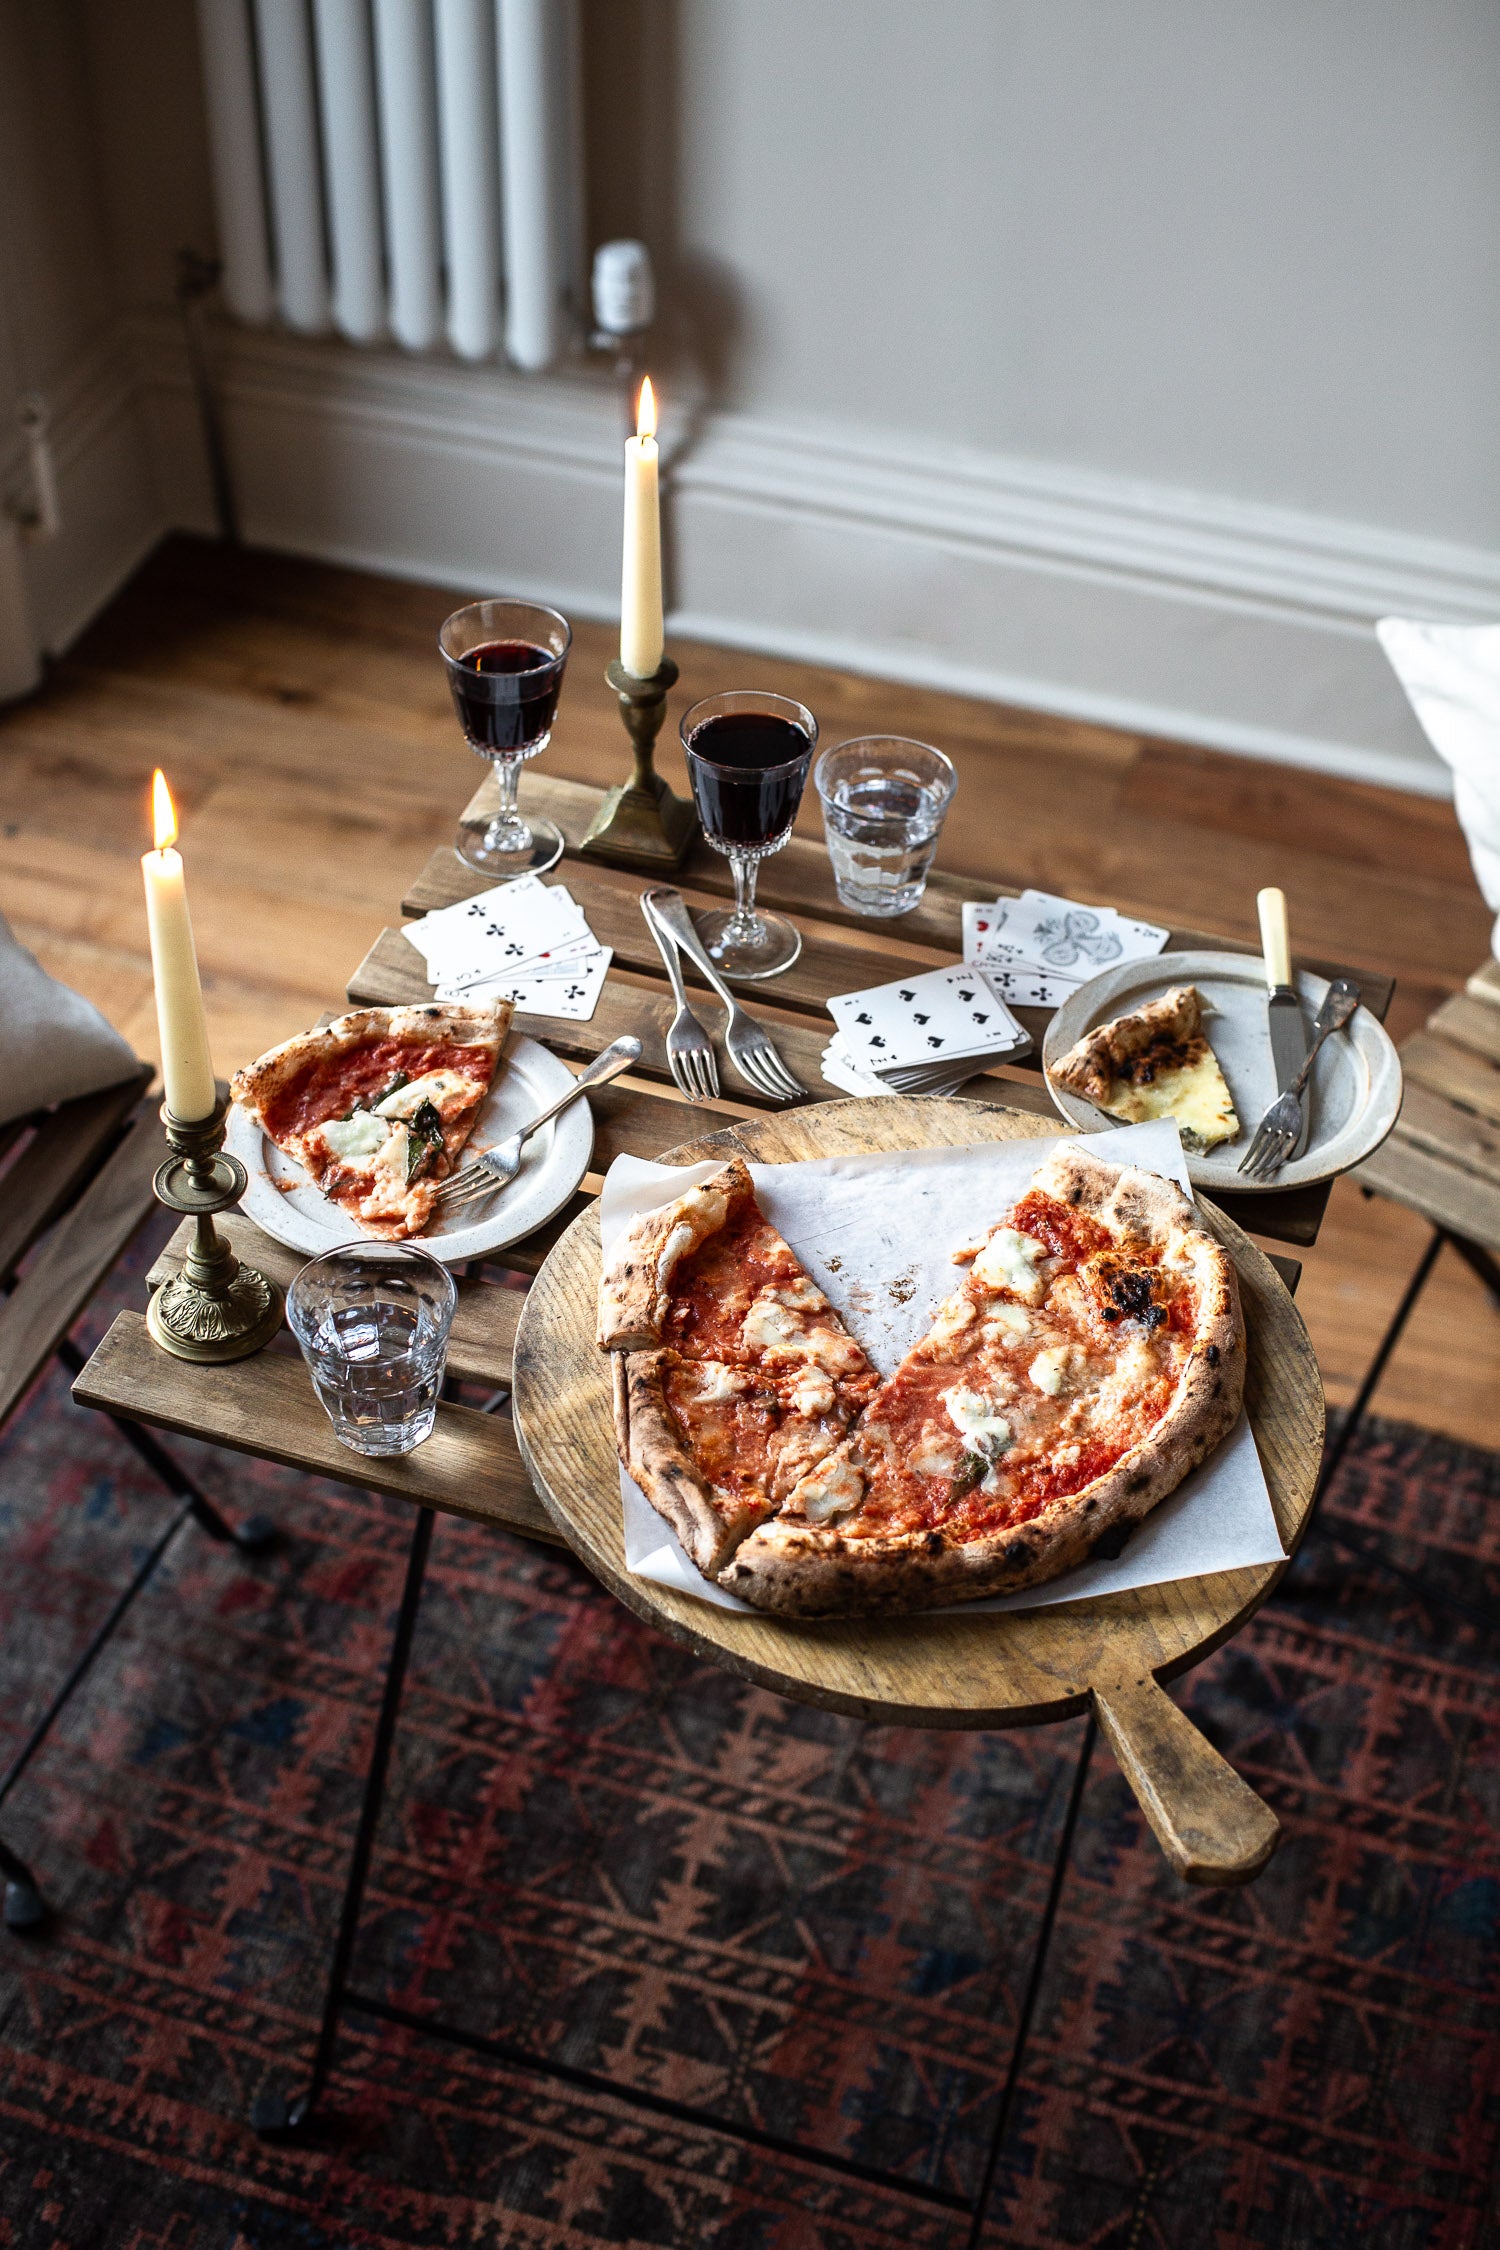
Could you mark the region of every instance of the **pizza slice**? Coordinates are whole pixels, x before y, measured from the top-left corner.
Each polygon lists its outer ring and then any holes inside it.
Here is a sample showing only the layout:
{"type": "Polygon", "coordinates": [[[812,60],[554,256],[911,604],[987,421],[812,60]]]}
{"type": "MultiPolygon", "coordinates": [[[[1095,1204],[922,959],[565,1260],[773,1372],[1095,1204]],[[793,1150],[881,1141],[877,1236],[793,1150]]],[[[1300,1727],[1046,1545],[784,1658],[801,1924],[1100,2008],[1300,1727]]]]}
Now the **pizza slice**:
{"type": "Polygon", "coordinates": [[[1246,1353],[1233,1265],[1173,1183],[1065,1148],[1046,1161],[1023,1196],[967,1257],[969,1273],[894,1374],[876,1390],[857,1425],[799,1481],[780,1510],[741,1541],[718,1581],[757,1607],[794,1616],[909,1611],[1029,1586],[1072,1569],[1135,1525],[1228,1435],[1240,1411],[1246,1353]]]}
{"type": "Polygon", "coordinates": [[[1175,988],[1138,1009],[1092,1030],[1048,1069],[1054,1082],[1128,1124],[1169,1116],[1177,1121],[1184,1147],[1197,1154],[1237,1137],[1241,1128],[1226,1081],[1202,1028],[1203,1002],[1192,985],[1175,988]]]}
{"type": "Polygon", "coordinates": [[[512,1013],[510,1001],[362,1009],[283,1043],[234,1076],[230,1092],[280,1149],[303,1167],[320,1190],[372,1235],[395,1240],[419,1234],[431,1220],[437,1192],[468,1137],[493,1081],[512,1013]]]}
{"type": "Polygon", "coordinates": [[[840,1441],[878,1384],[878,1373],[787,1243],[760,1210],[748,1166],[738,1158],[661,1209],[638,1216],[613,1248],[600,1280],[599,1343],[615,1355],[615,1414],[621,1459],[701,1571],[715,1576],[737,1546],[840,1441]]]}

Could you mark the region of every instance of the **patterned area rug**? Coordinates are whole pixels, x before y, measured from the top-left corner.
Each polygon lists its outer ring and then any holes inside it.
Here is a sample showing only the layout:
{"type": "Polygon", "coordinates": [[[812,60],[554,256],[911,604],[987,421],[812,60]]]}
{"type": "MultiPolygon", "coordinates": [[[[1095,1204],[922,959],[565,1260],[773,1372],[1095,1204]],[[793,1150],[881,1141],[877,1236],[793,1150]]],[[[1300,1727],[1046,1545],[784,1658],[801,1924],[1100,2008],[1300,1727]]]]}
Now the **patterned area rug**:
{"type": "MultiPolygon", "coordinates": [[[[755,2250],[1053,2250],[1475,2250],[1492,2235],[1499,2114],[1496,1695],[1499,1460],[1379,1423],[1353,1451],[1328,1513],[1422,1585],[1315,1537],[1261,1617],[1175,1692],[1281,1816],[1287,1840],[1262,1880],[1236,1895],[1193,1894],[1170,1877],[1107,1753],[1095,1745],[1029,2037],[1007,2097],[1030,1968],[1086,1731],[1083,1724],[990,1737],[875,1730],[783,1703],[693,1662],[639,1625],[564,1556],[440,1522],[354,1978],[366,1995],[536,2059],[538,2069],[362,2016],[341,2034],[324,2131],[305,2147],[259,2142],[245,2120],[262,2087],[294,2088],[310,2049],[412,1517],[400,1504],[177,1445],[228,1510],[274,1512],[284,1541],[253,1563],[187,1529],[3,1812],[3,1831],[42,1874],[57,1916],[39,1939],[0,1934],[0,2244],[15,2250],[415,2250],[415,2245],[755,2250]],[[986,2225],[967,2215],[993,2168],[986,2225]]],[[[6,1757],[172,1507],[106,1422],[72,1406],[54,1374],[0,1440],[0,1757],[6,1757]]]]}

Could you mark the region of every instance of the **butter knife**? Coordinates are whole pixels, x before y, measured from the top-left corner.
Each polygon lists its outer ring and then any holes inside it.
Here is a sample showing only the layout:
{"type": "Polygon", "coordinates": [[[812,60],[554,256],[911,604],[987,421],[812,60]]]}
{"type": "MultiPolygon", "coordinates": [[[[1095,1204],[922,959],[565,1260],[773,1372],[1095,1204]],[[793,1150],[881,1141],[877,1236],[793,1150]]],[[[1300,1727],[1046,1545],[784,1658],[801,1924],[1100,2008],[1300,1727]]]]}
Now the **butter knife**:
{"type": "MultiPolygon", "coordinates": [[[[1268,994],[1267,1010],[1268,1032],[1278,1096],[1290,1087],[1307,1057],[1308,1035],[1302,1008],[1292,980],[1288,912],[1285,894],[1280,888],[1267,887],[1256,895],[1268,994]]],[[[1303,1130],[1293,1156],[1300,1154],[1306,1143],[1310,1117],[1310,1103],[1304,1106],[1303,1130]]]]}

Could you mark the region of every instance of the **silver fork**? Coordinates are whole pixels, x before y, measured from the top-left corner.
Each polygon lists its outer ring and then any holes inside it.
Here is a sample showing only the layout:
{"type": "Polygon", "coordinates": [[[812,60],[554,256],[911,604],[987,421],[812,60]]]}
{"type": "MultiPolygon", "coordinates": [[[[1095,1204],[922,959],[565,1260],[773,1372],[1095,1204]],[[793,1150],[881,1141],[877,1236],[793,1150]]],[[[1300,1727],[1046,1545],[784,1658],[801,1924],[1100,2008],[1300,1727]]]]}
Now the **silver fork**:
{"type": "Polygon", "coordinates": [[[677,1011],[667,1035],[666,1046],[669,1068],[675,1085],[692,1100],[716,1098],[720,1091],[717,1060],[709,1033],[689,1004],[676,947],[647,906],[644,894],[641,903],[643,916],[657,946],[673,988],[677,1011]]]}
{"type": "Polygon", "coordinates": [[[437,1211],[444,1216],[497,1193],[517,1175],[525,1142],[569,1105],[590,1090],[618,1076],[641,1056],[641,1041],[627,1034],[608,1045],[554,1102],[506,1140],[481,1153],[441,1185],[437,1198],[437,1211]]]}
{"type": "Polygon", "coordinates": [[[703,947],[684,900],[677,890],[666,887],[649,890],[642,895],[642,911],[694,964],[729,1010],[724,1036],[726,1049],[739,1074],[756,1090],[776,1101],[794,1101],[804,1097],[807,1091],[793,1075],[764,1029],[744,1010],[703,947]]]}
{"type": "Polygon", "coordinates": [[[1359,1004],[1358,989],[1343,979],[1331,983],[1314,1025],[1308,1053],[1293,1082],[1267,1110],[1238,1169],[1240,1173],[1257,1180],[1269,1179],[1285,1164],[1300,1139],[1303,1120],[1302,1097],[1318,1053],[1327,1038],[1346,1024],[1359,1004]]]}

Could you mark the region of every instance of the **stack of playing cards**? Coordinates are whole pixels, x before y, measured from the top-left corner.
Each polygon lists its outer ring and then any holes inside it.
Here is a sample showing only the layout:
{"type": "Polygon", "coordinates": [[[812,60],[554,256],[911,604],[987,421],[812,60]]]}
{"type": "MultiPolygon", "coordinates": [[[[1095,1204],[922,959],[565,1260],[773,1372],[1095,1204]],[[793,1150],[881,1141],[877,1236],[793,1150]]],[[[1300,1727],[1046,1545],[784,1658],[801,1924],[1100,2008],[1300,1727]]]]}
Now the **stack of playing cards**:
{"type": "Polygon", "coordinates": [[[828,1004],[839,1031],[822,1056],[822,1074],[831,1083],[854,1094],[954,1092],[993,1059],[1022,1052],[1031,1042],[984,975],[961,967],[930,970],[870,990],[833,997],[828,1004]]]}
{"type": "Polygon", "coordinates": [[[982,970],[996,991],[1015,1005],[1055,1008],[1097,973],[1120,962],[1157,956],[1168,940],[1168,930],[1122,916],[1110,908],[1089,906],[1029,888],[1017,899],[1003,899],[991,904],[963,904],[964,961],[982,970]]]}
{"type": "Polygon", "coordinates": [[[424,958],[439,1001],[477,1001],[509,997],[518,1011],[587,1021],[593,1014],[612,954],[595,940],[583,912],[565,887],[548,885],[529,874],[407,924],[404,935],[424,958]]]}

